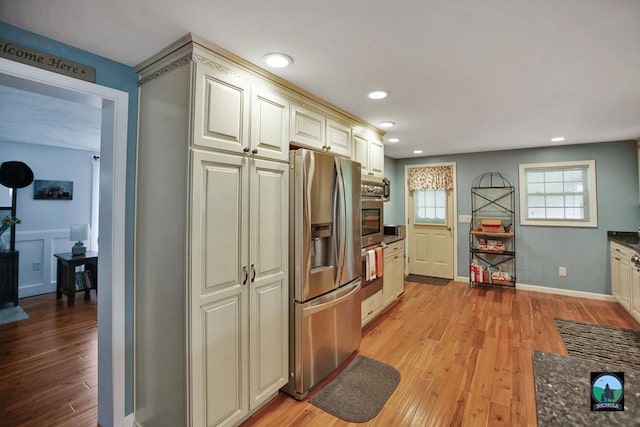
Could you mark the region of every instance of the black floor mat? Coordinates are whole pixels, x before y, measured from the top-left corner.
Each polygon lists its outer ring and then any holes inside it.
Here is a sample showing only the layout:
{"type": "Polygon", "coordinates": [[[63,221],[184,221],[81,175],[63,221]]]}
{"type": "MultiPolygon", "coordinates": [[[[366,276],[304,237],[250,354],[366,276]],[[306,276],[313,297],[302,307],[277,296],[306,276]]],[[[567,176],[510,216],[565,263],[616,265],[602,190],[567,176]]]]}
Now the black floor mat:
{"type": "Polygon", "coordinates": [[[408,281],[427,284],[436,285],[447,285],[452,279],[447,279],[429,276],[418,275],[414,274],[409,274],[406,279],[408,281]]]}

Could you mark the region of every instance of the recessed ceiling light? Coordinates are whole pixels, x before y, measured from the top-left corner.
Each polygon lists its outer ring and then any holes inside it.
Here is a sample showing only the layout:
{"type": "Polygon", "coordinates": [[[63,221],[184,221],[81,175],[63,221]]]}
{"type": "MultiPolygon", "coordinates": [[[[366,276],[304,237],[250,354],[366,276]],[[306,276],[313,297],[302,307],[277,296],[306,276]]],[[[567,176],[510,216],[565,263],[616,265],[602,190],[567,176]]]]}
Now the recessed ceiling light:
{"type": "Polygon", "coordinates": [[[374,100],[386,98],[390,92],[382,90],[377,90],[369,93],[368,96],[371,99],[376,99],[374,100]]]}
{"type": "Polygon", "coordinates": [[[414,150],[413,153],[416,154],[422,154],[423,152],[423,150],[414,150]]]}
{"type": "Polygon", "coordinates": [[[292,64],[293,60],[290,56],[283,53],[268,53],[263,58],[267,65],[274,68],[283,68],[288,66],[292,64]]]}
{"type": "Polygon", "coordinates": [[[396,123],[391,121],[387,121],[379,123],[379,126],[382,128],[389,128],[395,126],[396,123]]]}
{"type": "Polygon", "coordinates": [[[392,143],[396,143],[400,141],[400,138],[394,137],[396,138],[390,138],[389,137],[388,142],[392,143]]]}
{"type": "Polygon", "coordinates": [[[560,142],[565,140],[565,138],[563,137],[555,137],[550,140],[553,142],[560,142]]]}

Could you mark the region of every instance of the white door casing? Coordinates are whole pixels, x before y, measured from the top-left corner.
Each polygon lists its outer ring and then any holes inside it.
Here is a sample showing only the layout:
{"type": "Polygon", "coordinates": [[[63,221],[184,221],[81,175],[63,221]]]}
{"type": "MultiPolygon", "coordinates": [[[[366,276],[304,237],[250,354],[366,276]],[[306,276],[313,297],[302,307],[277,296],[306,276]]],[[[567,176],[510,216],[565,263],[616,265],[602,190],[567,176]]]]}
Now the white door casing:
{"type": "Polygon", "coordinates": [[[98,301],[98,420],[104,419],[111,420],[115,427],[125,426],[125,239],[126,154],[128,119],[128,93],[0,58],[0,83],[52,96],[102,107],[100,198],[100,241],[99,278],[101,289],[98,301]]]}

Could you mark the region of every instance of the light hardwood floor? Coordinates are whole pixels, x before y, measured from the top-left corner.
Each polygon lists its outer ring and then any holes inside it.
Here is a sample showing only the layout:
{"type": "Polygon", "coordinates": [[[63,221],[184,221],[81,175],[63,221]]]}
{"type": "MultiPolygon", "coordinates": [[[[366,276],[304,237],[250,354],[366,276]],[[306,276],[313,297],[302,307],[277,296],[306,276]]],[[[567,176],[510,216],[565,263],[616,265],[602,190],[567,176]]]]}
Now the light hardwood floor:
{"type": "MultiPolygon", "coordinates": [[[[640,329],[640,325],[616,303],[501,288],[470,287],[464,283],[451,283],[446,286],[435,286],[408,282],[401,301],[364,329],[360,354],[390,364],[401,372],[401,382],[377,417],[366,423],[352,425],[368,426],[535,426],[537,422],[532,357],[533,349],[567,355],[553,320],[555,317],[636,329],[640,329]]],[[[306,401],[298,402],[285,395],[281,394],[245,422],[244,426],[338,426],[351,425],[315,407],[306,401]]]]}
{"type": "Polygon", "coordinates": [[[77,293],[74,306],[68,308],[66,296],[56,301],[55,293],[20,299],[20,304],[29,315],[28,319],[0,325],[0,427],[31,426],[81,427],[97,425],[97,309],[95,291],[91,291],[91,300],[84,300],[84,293],[77,293]]]}
{"type": "MultiPolygon", "coordinates": [[[[553,320],[557,317],[636,329],[640,327],[617,303],[522,291],[474,287],[461,283],[438,286],[408,283],[400,301],[364,329],[360,354],[391,364],[403,375],[400,384],[378,416],[362,426],[536,426],[535,394],[533,381],[532,350],[538,350],[566,354],[553,320]]],[[[79,293],[74,307],[67,307],[65,297],[56,302],[54,294],[22,299],[20,303],[30,316],[27,320],[0,325],[0,426],[95,426],[97,417],[96,382],[96,300],[92,292],[92,301],[85,301],[79,293]]],[[[281,394],[248,420],[243,426],[343,426],[348,424],[309,404],[281,394]]]]}

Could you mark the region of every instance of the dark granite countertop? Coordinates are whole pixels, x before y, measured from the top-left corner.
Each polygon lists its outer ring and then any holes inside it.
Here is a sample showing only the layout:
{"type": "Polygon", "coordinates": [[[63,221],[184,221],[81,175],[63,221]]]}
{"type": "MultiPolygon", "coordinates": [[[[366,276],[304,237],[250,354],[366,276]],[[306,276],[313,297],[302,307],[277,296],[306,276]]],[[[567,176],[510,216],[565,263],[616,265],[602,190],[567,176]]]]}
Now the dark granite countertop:
{"type": "Polygon", "coordinates": [[[628,247],[639,253],[640,249],[640,239],[637,232],[617,231],[607,231],[607,237],[609,241],[612,241],[628,247]]]}
{"type": "Polygon", "coordinates": [[[402,236],[390,235],[384,235],[383,238],[383,242],[386,244],[391,244],[397,242],[397,241],[405,239],[406,238],[402,236]]]}
{"type": "Polygon", "coordinates": [[[537,351],[534,351],[533,355],[538,423],[538,427],[551,426],[595,426],[599,427],[608,426],[640,426],[640,373],[578,358],[537,351]],[[614,412],[591,412],[590,401],[590,372],[618,372],[624,370],[624,411],[614,412]]]}

